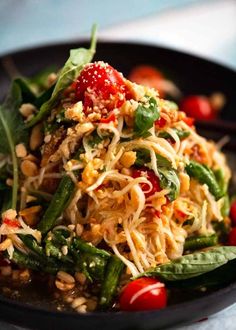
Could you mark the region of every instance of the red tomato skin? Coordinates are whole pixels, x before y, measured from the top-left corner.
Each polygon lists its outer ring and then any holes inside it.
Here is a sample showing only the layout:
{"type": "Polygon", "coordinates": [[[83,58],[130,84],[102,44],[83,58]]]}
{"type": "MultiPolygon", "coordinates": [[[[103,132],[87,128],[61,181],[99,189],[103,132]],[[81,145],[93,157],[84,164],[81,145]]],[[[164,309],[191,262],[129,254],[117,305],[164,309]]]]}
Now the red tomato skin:
{"type": "Polygon", "coordinates": [[[158,128],[163,128],[165,126],[167,122],[164,118],[160,117],[159,119],[155,121],[155,126],[158,128]]]}
{"type": "Polygon", "coordinates": [[[132,174],[133,178],[138,178],[146,175],[147,179],[151,182],[152,186],[151,191],[148,184],[144,183],[141,184],[141,187],[146,197],[148,197],[159,191],[161,191],[159,180],[159,178],[155,175],[154,171],[149,169],[145,167],[142,167],[138,169],[133,169],[133,170],[132,174]]]}
{"type": "Polygon", "coordinates": [[[85,66],[77,80],[75,90],[76,88],[76,98],[83,101],[85,110],[89,107],[93,107],[94,103],[94,99],[106,101],[106,108],[110,111],[116,107],[120,107],[124,103],[125,99],[126,87],[124,79],[122,75],[110,65],[106,63],[100,61],[98,62],[90,63],[85,66]]]}
{"type": "Polygon", "coordinates": [[[120,300],[119,299],[120,305],[120,309],[124,311],[140,311],[160,309],[165,308],[167,304],[167,292],[164,284],[153,278],[147,278],[143,277],[135,280],[127,284],[121,293],[120,300]],[[150,288],[150,290],[142,294],[134,300],[132,302],[132,299],[138,292],[146,287],[156,285],[160,284],[160,287],[154,288],[150,288]]]}
{"type": "Polygon", "coordinates": [[[193,96],[188,96],[184,98],[180,105],[180,110],[186,112],[187,116],[192,117],[198,120],[211,120],[215,118],[215,114],[207,98],[207,97],[195,95],[191,95],[193,96]]]}
{"type": "Polygon", "coordinates": [[[232,228],[229,234],[228,239],[228,245],[232,246],[236,246],[236,227],[232,228]]]}
{"type": "Polygon", "coordinates": [[[230,218],[233,226],[236,226],[236,201],[235,199],[231,205],[230,210],[230,218]]]}

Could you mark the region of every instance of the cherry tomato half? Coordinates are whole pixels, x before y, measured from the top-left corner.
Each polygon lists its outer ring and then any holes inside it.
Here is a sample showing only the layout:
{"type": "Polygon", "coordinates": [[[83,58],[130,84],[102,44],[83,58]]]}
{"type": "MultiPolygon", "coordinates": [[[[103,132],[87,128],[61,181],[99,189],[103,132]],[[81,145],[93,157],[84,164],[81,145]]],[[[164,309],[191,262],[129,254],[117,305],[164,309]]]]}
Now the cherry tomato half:
{"type": "Polygon", "coordinates": [[[236,246],[236,227],[232,228],[229,234],[228,239],[228,245],[232,246],[236,246]]]}
{"type": "Polygon", "coordinates": [[[129,75],[129,80],[134,82],[138,84],[144,85],[149,87],[157,89],[159,93],[162,98],[165,96],[165,92],[163,90],[163,83],[164,78],[161,72],[156,69],[155,67],[147,65],[141,65],[134,68],[129,75]]]}
{"type": "Polygon", "coordinates": [[[127,285],[123,290],[120,297],[120,309],[124,311],[139,311],[160,309],[165,308],[167,304],[167,292],[164,284],[156,279],[152,278],[147,278],[143,277],[135,280],[127,284],[127,285]]]}
{"type": "Polygon", "coordinates": [[[231,205],[230,212],[230,218],[233,225],[236,226],[236,201],[235,199],[231,205]]]}
{"type": "Polygon", "coordinates": [[[193,96],[189,96],[185,98],[184,99],[180,105],[180,110],[185,112],[189,117],[192,117],[198,120],[210,120],[215,118],[215,113],[211,106],[209,101],[207,97],[194,95],[193,96]]]}
{"type": "Polygon", "coordinates": [[[154,171],[149,169],[145,167],[142,167],[138,169],[134,169],[132,173],[133,178],[137,178],[145,176],[151,183],[152,185],[151,191],[148,184],[144,183],[141,184],[141,187],[146,197],[148,197],[161,190],[160,186],[159,179],[155,174],[154,171]]]}
{"type": "Polygon", "coordinates": [[[98,62],[90,63],[85,66],[77,80],[76,87],[76,96],[78,100],[82,100],[84,105],[85,113],[89,106],[91,108],[96,105],[101,106],[102,102],[106,108],[110,111],[116,107],[120,107],[124,103],[125,99],[126,88],[123,76],[109,64],[100,61],[98,62]]]}

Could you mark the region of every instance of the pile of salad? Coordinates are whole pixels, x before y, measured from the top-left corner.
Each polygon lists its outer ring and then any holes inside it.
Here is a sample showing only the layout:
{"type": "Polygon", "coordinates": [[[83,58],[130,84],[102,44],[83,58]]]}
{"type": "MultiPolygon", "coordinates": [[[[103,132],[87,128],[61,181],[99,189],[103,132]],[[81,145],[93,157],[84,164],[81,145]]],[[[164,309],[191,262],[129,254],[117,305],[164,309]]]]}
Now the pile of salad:
{"type": "Polygon", "coordinates": [[[127,311],[148,310],[165,308],[178,289],[204,290],[227,283],[235,278],[233,270],[236,254],[236,203],[232,203],[231,212],[228,188],[231,173],[224,155],[213,141],[208,141],[196,132],[193,118],[186,115],[174,102],[163,99],[157,89],[134,83],[127,79],[118,71],[103,61],[92,62],[95,51],[96,41],[93,33],[90,49],[81,48],[71,50],[69,58],[59,73],[50,73],[40,85],[32,79],[15,78],[5,101],[0,107],[0,286],[6,286],[4,278],[10,286],[15,283],[24,289],[32,281],[43,279],[44,286],[49,286],[57,300],[82,313],[97,310],[120,310],[127,311]]]}

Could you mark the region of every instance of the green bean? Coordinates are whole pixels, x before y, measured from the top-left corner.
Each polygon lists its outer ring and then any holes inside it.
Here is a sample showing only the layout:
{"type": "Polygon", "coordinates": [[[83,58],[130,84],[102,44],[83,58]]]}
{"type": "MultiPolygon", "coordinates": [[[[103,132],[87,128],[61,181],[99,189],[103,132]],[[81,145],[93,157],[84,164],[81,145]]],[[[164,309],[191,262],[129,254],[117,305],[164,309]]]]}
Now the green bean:
{"type": "Polygon", "coordinates": [[[116,256],[112,256],[108,262],[108,264],[106,270],[105,277],[102,283],[101,293],[100,294],[99,305],[100,309],[106,309],[110,307],[113,299],[116,292],[120,276],[121,276],[124,266],[123,262],[117,257],[116,256]]]}
{"type": "Polygon", "coordinates": [[[39,261],[35,259],[30,255],[25,254],[16,249],[14,249],[13,256],[11,260],[18,265],[22,266],[23,267],[38,271],[40,270],[40,265],[41,267],[40,261],[39,261]]]}
{"type": "Polygon", "coordinates": [[[41,234],[46,234],[54,225],[57,219],[62,213],[68,204],[69,201],[73,193],[74,189],[74,184],[72,180],[69,176],[65,175],[61,180],[59,185],[51,201],[38,226],[38,230],[39,230],[43,233],[41,234]]]}
{"type": "Polygon", "coordinates": [[[218,239],[216,235],[214,234],[213,234],[209,236],[200,235],[202,236],[197,236],[189,237],[185,240],[184,249],[185,251],[190,250],[195,250],[204,248],[217,245],[218,243],[218,239]]]}
{"type": "Polygon", "coordinates": [[[72,244],[75,249],[75,250],[79,250],[80,252],[84,252],[92,255],[96,255],[100,256],[104,258],[108,258],[110,257],[110,253],[109,253],[105,250],[97,248],[94,246],[88,243],[87,243],[78,237],[77,237],[73,239],[73,243],[72,244]]]}
{"type": "Polygon", "coordinates": [[[69,263],[73,263],[73,259],[68,255],[63,255],[61,249],[57,246],[56,246],[52,240],[46,240],[45,250],[47,258],[48,257],[53,257],[62,261],[62,262],[69,263]]]}
{"type": "Polygon", "coordinates": [[[218,184],[215,177],[213,173],[208,167],[194,161],[190,161],[190,162],[185,168],[189,176],[197,180],[202,184],[206,184],[208,186],[210,193],[214,196],[216,200],[219,200],[222,196],[223,198],[224,193],[218,184]]]}
{"type": "Polygon", "coordinates": [[[228,181],[227,183],[224,177],[224,174],[222,170],[223,169],[218,169],[214,171],[214,174],[220,188],[224,193],[225,194],[223,204],[221,208],[221,213],[223,217],[228,216],[230,211],[230,202],[229,197],[227,193],[228,187],[228,181]]]}
{"type": "Polygon", "coordinates": [[[223,206],[222,204],[221,211],[221,215],[224,217],[229,216],[230,210],[230,200],[228,195],[227,193],[224,197],[223,206]]]}
{"type": "Polygon", "coordinates": [[[221,190],[225,193],[227,192],[227,187],[228,185],[224,178],[224,174],[222,170],[223,169],[218,169],[214,171],[214,174],[217,182],[221,190]]]}
{"type": "Polygon", "coordinates": [[[39,256],[41,256],[43,258],[45,257],[43,249],[37,242],[34,238],[34,237],[30,235],[18,234],[19,238],[21,239],[25,246],[39,256]]]}

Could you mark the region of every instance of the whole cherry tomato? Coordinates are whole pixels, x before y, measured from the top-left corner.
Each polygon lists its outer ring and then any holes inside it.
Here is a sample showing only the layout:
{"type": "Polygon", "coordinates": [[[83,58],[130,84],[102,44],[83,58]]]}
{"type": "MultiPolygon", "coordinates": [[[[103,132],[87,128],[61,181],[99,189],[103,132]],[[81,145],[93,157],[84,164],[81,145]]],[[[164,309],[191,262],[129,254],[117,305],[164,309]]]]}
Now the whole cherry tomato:
{"type": "Polygon", "coordinates": [[[144,85],[153,88],[157,89],[159,93],[162,98],[166,95],[163,89],[163,82],[164,78],[161,72],[156,69],[155,67],[147,65],[139,65],[133,69],[129,75],[128,79],[138,84],[144,85]]]}
{"type": "Polygon", "coordinates": [[[152,278],[147,278],[143,277],[135,280],[127,284],[121,293],[120,300],[119,299],[120,305],[120,309],[124,311],[139,311],[160,309],[165,308],[167,304],[167,292],[164,284],[156,279],[152,278]]]}
{"type": "Polygon", "coordinates": [[[232,228],[229,234],[228,241],[228,245],[232,246],[236,246],[236,227],[232,228]]]}
{"type": "Polygon", "coordinates": [[[186,112],[187,116],[192,117],[198,120],[210,120],[215,118],[215,113],[211,106],[209,101],[207,97],[194,95],[193,96],[189,96],[185,98],[184,99],[180,105],[180,110],[186,112]]]}
{"type": "Polygon", "coordinates": [[[235,199],[231,205],[230,212],[230,218],[233,225],[236,226],[236,201],[235,199]]]}
{"type": "Polygon", "coordinates": [[[126,87],[124,79],[122,75],[110,65],[101,61],[98,62],[90,63],[85,66],[77,80],[76,87],[76,96],[78,99],[83,101],[85,112],[86,112],[88,108],[91,108],[95,106],[101,107],[101,105],[109,111],[110,111],[117,107],[119,107],[125,102],[126,87]]]}
{"type": "Polygon", "coordinates": [[[149,186],[147,183],[143,183],[142,182],[141,187],[146,197],[148,197],[161,190],[159,180],[159,178],[155,175],[154,171],[149,169],[145,167],[142,167],[138,169],[134,169],[132,173],[133,178],[145,177],[149,180],[152,185],[151,191],[149,186]]]}

